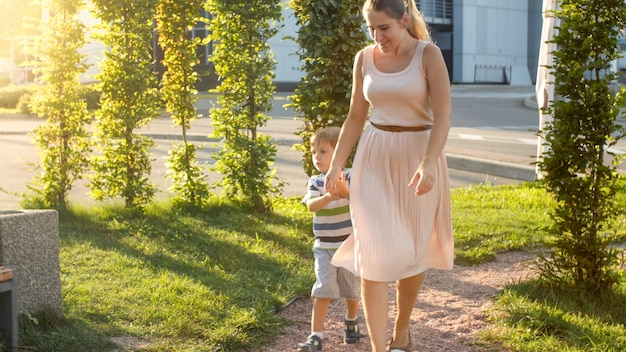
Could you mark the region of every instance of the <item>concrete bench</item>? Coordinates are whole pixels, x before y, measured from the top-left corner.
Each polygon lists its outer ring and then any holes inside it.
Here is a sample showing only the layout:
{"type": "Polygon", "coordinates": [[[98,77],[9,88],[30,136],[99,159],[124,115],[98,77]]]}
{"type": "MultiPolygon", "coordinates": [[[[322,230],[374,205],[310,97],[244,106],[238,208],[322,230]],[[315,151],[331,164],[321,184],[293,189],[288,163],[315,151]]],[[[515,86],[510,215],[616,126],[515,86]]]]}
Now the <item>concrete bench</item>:
{"type": "Polygon", "coordinates": [[[17,290],[13,270],[5,267],[0,267],[0,341],[3,341],[5,350],[17,352],[18,329],[17,314],[17,290]]]}
{"type": "Polygon", "coordinates": [[[18,210],[16,211],[0,211],[0,266],[10,268],[18,275],[19,283],[17,302],[18,314],[26,314],[37,315],[42,312],[52,313],[60,317],[62,316],[62,302],[60,272],[60,260],[59,256],[60,246],[58,215],[56,210],[18,210]]]}

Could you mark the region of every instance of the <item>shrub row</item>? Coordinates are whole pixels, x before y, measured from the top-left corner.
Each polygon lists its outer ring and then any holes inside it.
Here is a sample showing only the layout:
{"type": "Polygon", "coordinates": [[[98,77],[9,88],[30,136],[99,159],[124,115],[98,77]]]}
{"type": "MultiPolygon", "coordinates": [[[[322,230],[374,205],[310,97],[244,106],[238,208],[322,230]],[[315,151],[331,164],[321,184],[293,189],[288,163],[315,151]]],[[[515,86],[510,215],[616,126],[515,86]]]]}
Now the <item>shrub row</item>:
{"type": "MultiPolygon", "coordinates": [[[[16,109],[22,113],[32,113],[29,104],[32,97],[38,93],[42,88],[40,85],[11,85],[0,88],[0,108],[11,109],[16,109]]],[[[81,96],[87,103],[88,109],[92,110],[99,108],[100,92],[96,85],[81,85],[81,96]]]]}

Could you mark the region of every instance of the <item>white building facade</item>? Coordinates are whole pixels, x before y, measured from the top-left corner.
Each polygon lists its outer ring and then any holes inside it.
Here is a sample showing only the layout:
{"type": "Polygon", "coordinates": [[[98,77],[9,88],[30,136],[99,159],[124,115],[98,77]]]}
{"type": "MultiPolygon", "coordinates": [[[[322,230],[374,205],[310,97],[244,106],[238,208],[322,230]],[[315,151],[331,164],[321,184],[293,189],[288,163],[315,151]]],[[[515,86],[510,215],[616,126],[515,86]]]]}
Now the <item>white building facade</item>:
{"type": "MultiPolygon", "coordinates": [[[[492,84],[533,85],[535,80],[542,24],[541,8],[543,0],[415,0],[419,8],[430,27],[433,40],[442,50],[450,75],[451,82],[457,84],[492,84]]],[[[288,1],[283,1],[283,21],[277,35],[270,40],[272,51],[277,62],[275,82],[278,90],[292,90],[303,75],[295,41],[284,38],[297,36],[296,19],[293,12],[288,6],[288,1]]],[[[212,51],[211,43],[205,48],[198,48],[199,71],[208,71],[210,75],[205,75],[199,89],[211,88],[218,84],[209,59],[212,51]]],[[[98,71],[97,62],[102,59],[104,47],[91,39],[84,49],[91,67],[84,80],[93,80],[93,74],[98,71]]],[[[205,37],[209,32],[203,23],[198,23],[192,32],[193,36],[205,37]]],[[[155,39],[154,52],[157,72],[162,72],[163,68],[157,64],[162,56],[155,39]]],[[[95,24],[88,11],[84,11],[81,15],[88,27],[95,24]]]]}
{"type": "Polygon", "coordinates": [[[535,79],[542,24],[541,10],[542,0],[454,0],[453,5],[452,51],[453,55],[451,64],[452,72],[452,81],[459,83],[479,83],[484,82],[505,83],[513,85],[527,85],[534,84],[535,79]],[[499,69],[503,75],[497,75],[499,69]],[[500,82],[496,78],[503,78],[500,82]]]}
{"type": "MultiPolygon", "coordinates": [[[[457,84],[472,84],[476,83],[489,84],[533,85],[535,81],[542,23],[541,9],[543,0],[415,0],[430,28],[433,39],[441,49],[447,64],[451,81],[457,84]]],[[[278,62],[276,81],[284,86],[297,83],[302,75],[299,60],[295,53],[297,48],[295,42],[280,40],[285,36],[295,36],[297,29],[292,11],[287,8],[283,11],[284,19],[284,26],[272,42],[272,49],[278,62]]]]}

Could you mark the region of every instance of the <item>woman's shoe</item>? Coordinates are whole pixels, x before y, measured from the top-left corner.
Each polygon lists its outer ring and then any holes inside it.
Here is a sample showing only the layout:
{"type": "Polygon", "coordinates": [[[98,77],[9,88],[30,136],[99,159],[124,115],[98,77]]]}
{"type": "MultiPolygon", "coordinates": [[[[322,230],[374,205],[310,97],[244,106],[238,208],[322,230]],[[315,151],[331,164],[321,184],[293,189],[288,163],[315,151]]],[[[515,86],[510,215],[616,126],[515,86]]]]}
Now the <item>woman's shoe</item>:
{"type": "Polygon", "coordinates": [[[393,340],[391,341],[389,349],[389,352],[410,352],[412,347],[411,339],[409,333],[409,343],[404,347],[393,347],[393,340]]]}

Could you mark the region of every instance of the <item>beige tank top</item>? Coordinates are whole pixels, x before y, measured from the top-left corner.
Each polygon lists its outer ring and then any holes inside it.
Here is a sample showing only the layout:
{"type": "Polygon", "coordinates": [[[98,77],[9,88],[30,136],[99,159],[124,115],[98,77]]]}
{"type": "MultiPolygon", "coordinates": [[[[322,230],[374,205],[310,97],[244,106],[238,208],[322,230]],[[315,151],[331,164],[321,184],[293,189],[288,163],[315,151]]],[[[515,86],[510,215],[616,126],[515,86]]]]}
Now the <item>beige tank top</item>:
{"type": "Polygon", "coordinates": [[[373,56],[375,44],[365,48],[363,55],[363,94],[371,106],[370,121],[382,125],[414,126],[429,125],[433,123],[427,83],[422,63],[423,52],[428,42],[420,40],[415,49],[412,59],[407,67],[399,72],[387,73],[379,71],[375,66],[373,56]]]}

